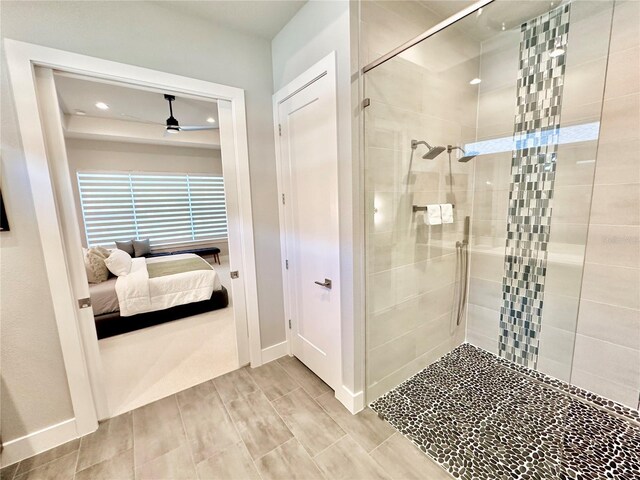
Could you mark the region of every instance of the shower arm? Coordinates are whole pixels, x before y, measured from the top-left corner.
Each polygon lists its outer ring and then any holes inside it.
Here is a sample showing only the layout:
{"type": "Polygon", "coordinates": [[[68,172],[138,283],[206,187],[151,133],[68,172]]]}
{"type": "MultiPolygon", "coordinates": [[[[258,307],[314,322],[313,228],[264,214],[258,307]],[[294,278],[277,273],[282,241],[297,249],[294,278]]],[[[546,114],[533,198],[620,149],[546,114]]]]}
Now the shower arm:
{"type": "Polygon", "coordinates": [[[425,145],[428,149],[432,149],[432,147],[425,141],[423,141],[411,140],[411,147],[414,151],[418,146],[419,145],[425,145]]]}

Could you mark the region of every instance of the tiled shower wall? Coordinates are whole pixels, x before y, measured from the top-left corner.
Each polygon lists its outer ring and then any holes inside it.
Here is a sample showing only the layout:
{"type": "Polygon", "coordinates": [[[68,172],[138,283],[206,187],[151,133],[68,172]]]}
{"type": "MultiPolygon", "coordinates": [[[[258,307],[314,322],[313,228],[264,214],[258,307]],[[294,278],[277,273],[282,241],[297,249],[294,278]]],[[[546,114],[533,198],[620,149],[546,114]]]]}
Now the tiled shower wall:
{"type": "Polygon", "coordinates": [[[580,303],[572,378],[572,383],[637,409],[640,395],[640,2],[636,1],[616,2],[614,14],[602,117],[601,133],[596,165],[592,207],[590,213],[585,265],[580,303]]]}
{"type": "Polygon", "coordinates": [[[445,151],[434,160],[421,159],[427,148],[420,145],[411,159],[411,139],[426,140],[432,145],[463,144],[474,139],[477,87],[469,86],[468,79],[477,76],[479,45],[458,35],[457,57],[448,59],[431,46],[412,52],[411,60],[398,57],[375,69],[365,79],[366,95],[372,103],[365,111],[366,133],[366,161],[365,165],[367,273],[367,394],[370,399],[376,398],[465,341],[465,325],[455,326],[451,319],[456,258],[454,245],[462,236],[465,215],[470,215],[473,164],[452,163],[453,177],[449,176],[448,157],[445,151]],[[413,213],[412,206],[432,203],[455,203],[455,224],[425,226],[422,213],[413,213]],[[434,63],[432,59],[438,55],[443,58],[434,63]]]}
{"type": "MultiPolygon", "coordinates": [[[[594,139],[559,145],[553,194],[546,274],[544,280],[544,304],[542,312],[540,341],[537,364],[539,370],[565,381],[570,380],[576,326],[594,170],[598,141],[594,139]]],[[[477,161],[475,181],[471,273],[468,319],[468,338],[470,342],[494,353],[498,353],[499,322],[504,265],[504,252],[512,152],[481,156],[477,161]]],[[[600,120],[612,10],[611,2],[574,2],[571,7],[561,114],[561,128],[591,124],[600,120]]],[[[478,140],[511,136],[509,128],[513,129],[516,95],[516,76],[520,37],[520,30],[514,29],[484,42],[481,67],[483,79],[480,94],[478,124],[478,140]]]]}
{"type": "MultiPolygon", "coordinates": [[[[555,183],[538,370],[636,408],[640,386],[640,135],[640,1],[613,2],[574,1],[572,5],[561,126],[585,125],[602,120],[601,139],[559,145],[555,183]]],[[[367,171],[389,185],[378,190],[394,201],[378,227],[372,224],[369,245],[368,298],[380,296],[385,308],[368,311],[368,399],[373,399],[406,378],[434,355],[416,355],[416,343],[439,342],[441,332],[416,329],[422,317],[446,311],[445,296],[434,293],[415,295],[425,300],[421,303],[403,302],[401,290],[388,290],[383,285],[401,287],[434,272],[415,267],[429,265],[419,258],[439,243],[433,235],[426,240],[408,227],[419,218],[406,214],[410,201],[399,191],[412,137],[426,138],[439,131],[445,99],[424,96],[430,69],[422,70],[415,63],[433,67],[453,51],[467,53],[469,63],[476,48],[482,80],[477,99],[477,140],[513,136],[520,32],[517,27],[480,43],[471,41],[450,47],[465,36],[451,31],[446,39],[439,39],[428,63],[425,51],[396,64],[390,62],[373,92],[371,108],[367,109],[367,158],[381,163],[380,169],[367,171]],[[395,226],[410,233],[402,238],[393,235],[395,226]],[[404,276],[409,265],[418,276],[404,276]],[[389,158],[394,166],[389,175],[389,158]],[[413,253],[407,245],[413,239],[413,253]]],[[[464,190],[469,199],[455,198],[461,207],[473,203],[471,270],[466,339],[470,342],[497,354],[506,233],[511,151],[478,157],[458,176],[459,196],[464,190]],[[475,179],[469,178],[475,167],[475,179]]],[[[363,2],[362,59],[365,64],[443,19],[425,1],[418,7],[415,2],[363,2]]],[[[431,202],[434,184],[446,195],[445,154],[432,163],[414,164],[420,172],[440,175],[416,177],[411,190],[431,202]],[[422,193],[420,183],[431,182],[422,193]]],[[[449,122],[471,115],[468,100],[452,103],[462,116],[445,118],[449,122]]],[[[447,94],[467,91],[462,84],[440,89],[447,94]]],[[[441,250],[441,261],[452,255],[451,242],[441,250]]],[[[460,235],[459,229],[443,239],[452,240],[460,235]]],[[[467,141],[465,127],[460,129],[462,141],[467,141]]],[[[441,288],[451,285],[445,275],[441,288]]],[[[448,343],[440,342],[442,352],[448,343]]]]}

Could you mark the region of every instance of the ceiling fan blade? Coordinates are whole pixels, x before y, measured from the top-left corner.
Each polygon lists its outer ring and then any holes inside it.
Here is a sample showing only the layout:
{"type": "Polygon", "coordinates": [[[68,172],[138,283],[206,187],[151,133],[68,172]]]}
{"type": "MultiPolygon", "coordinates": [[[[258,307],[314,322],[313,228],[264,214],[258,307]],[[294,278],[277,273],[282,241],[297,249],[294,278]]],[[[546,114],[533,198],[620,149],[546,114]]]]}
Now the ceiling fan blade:
{"type": "Polygon", "coordinates": [[[216,126],[181,126],[179,127],[181,131],[194,131],[209,130],[213,130],[219,128],[216,126]]]}

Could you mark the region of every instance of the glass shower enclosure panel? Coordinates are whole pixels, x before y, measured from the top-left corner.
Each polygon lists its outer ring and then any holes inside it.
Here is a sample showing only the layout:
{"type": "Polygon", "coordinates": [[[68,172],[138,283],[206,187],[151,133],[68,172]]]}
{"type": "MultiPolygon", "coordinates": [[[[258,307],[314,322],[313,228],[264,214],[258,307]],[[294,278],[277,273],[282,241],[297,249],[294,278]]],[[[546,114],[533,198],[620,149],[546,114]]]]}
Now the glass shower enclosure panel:
{"type": "Polygon", "coordinates": [[[570,379],[603,96],[613,3],[609,1],[518,2],[497,0],[365,73],[365,97],[371,99],[365,113],[366,319],[366,399],[370,402],[466,341],[521,366],[538,370],[565,381],[570,379]]]}

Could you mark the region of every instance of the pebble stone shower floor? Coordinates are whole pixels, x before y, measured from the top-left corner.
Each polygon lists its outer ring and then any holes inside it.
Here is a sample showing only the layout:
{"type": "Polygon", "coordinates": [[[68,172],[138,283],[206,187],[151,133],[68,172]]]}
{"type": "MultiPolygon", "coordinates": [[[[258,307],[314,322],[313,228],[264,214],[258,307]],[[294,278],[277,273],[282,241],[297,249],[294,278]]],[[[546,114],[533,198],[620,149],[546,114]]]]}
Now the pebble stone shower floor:
{"type": "Polygon", "coordinates": [[[513,479],[570,479],[593,480],[605,479],[640,480],[640,416],[638,412],[545,375],[511,363],[469,344],[464,344],[459,347],[371,404],[371,408],[431,457],[455,478],[492,480],[513,479]]]}

